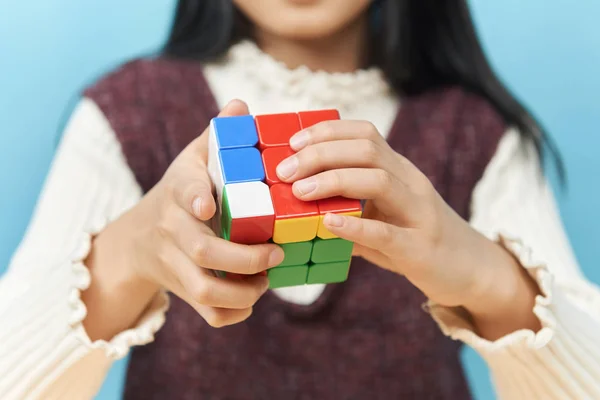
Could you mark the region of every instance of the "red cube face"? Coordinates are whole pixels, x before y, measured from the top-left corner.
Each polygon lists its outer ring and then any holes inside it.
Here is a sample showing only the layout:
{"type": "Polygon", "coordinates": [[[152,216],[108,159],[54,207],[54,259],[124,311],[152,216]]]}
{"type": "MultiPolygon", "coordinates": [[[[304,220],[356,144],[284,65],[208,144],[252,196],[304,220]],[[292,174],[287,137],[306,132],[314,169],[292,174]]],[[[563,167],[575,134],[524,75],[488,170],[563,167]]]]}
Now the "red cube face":
{"type": "Polygon", "coordinates": [[[232,242],[244,244],[259,244],[267,242],[272,237],[275,218],[273,214],[269,216],[263,216],[246,218],[232,219],[229,238],[232,242]]]}
{"type": "Polygon", "coordinates": [[[266,148],[262,153],[263,162],[265,170],[266,183],[270,186],[281,182],[278,177],[276,171],[277,166],[285,159],[293,155],[294,151],[290,147],[286,146],[276,147],[266,148]]]}
{"type": "Polygon", "coordinates": [[[255,121],[259,140],[259,148],[263,150],[270,147],[279,146],[288,146],[290,138],[300,130],[300,124],[298,115],[295,113],[286,113],[282,114],[260,115],[255,117],[255,121]]]}
{"type": "Polygon", "coordinates": [[[305,129],[316,124],[324,121],[335,120],[340,120],[340,113],[336,110],[320,110],[318,111],[312,111],[300,112],[298,113],[300,124],[301,129],[305,129]]]}
{"type": "Polygon", "coordinates": [[[317,203],[316,201],[304,201],[300,200],[293,195],[291,184],[281,183],[273,185],[270,189],[275,212],[276,219],[295,218],[315,216],[319,215],[317,203]]]}
{"type": "Polygon", "coordinates": [[[317,201],[320,215],[324,215],[328,213],[333,213],[338,214],[343,213],[358,212],[362,211],[361,203],[360,200],[345,198],[340,196],[331,198],[319,200],[317,201]]]}

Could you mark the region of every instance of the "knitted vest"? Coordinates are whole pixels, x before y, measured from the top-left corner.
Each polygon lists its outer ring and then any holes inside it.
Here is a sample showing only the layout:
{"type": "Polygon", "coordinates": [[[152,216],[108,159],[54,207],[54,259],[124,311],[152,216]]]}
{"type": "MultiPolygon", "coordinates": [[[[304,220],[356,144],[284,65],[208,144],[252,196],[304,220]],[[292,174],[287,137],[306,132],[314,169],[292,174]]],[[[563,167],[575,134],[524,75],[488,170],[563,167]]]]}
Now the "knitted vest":
{"type": "MultiPolygon", "coordinates": [[[[246,322],[220,329],[213,329],[188,305],[174,296],[165,326],[159,331],[153,343],[133,350],[126,383],[125,399],[377,399],[468,399],[470,395],[459,360],[459,344],[446,338],[422,306],[426,297],[403,277],[374,266],[361,259],[354,259],[347,283],[328,285],[316,303],[306,306],[290,304],[268,291],[256,305],[253,314],[246,322]]],[[[147,191],[155,185],[180,151],[204,129],[218,110],[199,63],[158,59],[134,61],[114,72],[86,91],[85,95],[99,105],[120,140],[123,152],[141,187],[147,191]]],[[[389,136],[389,145],[409,159],[426,174],[446,201],[464,218],[468,218],[471,193],[491,158],[506,127],[502,120],[485,101],[458,88],[449,88],[404,99],[389,136]]]]}

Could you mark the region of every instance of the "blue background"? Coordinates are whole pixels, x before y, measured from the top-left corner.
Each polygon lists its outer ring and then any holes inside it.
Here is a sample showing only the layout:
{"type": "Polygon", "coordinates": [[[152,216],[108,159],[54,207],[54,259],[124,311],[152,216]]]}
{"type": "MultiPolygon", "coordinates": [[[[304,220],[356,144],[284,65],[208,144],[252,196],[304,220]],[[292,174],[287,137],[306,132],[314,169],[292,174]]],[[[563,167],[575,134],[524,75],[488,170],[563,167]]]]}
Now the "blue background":
{"type": "MultiPolygon", "coordinates": [[[[170,27],[175,0],[109,0],[84,2],[80,0],[47,0],[34,3],[0,0],[0,273],[5,268],[26,227],[65,121],[77,100],[77,94],[84,86],[124,60],[154,50],[164,39],[170,27]]],[[[593,281],[600,282],[600,271],[593,265],[600,257],[597,239],[600,235],[600,211],[598,207],[600,159],[597,155],[600,139],[597,131],[600,124],[600,28],[596,19],[600,12],[600,3],[596,0],[506,0],[495,2],[487,0],[471,0],[478,27],[490,58],[504,80],[548,127],[561,150],[569,171],[569,192],[558,195],[562,214],[578,258],[587,274],[593,281]]],[[[465,360],[475,391],[480,399],[493,398],[485,366],[471,351],[465,351],[465,360]]],[[[116,399],[122,385],[125,362],[119,362],[113,369],[98,399],[116,399]]]]}

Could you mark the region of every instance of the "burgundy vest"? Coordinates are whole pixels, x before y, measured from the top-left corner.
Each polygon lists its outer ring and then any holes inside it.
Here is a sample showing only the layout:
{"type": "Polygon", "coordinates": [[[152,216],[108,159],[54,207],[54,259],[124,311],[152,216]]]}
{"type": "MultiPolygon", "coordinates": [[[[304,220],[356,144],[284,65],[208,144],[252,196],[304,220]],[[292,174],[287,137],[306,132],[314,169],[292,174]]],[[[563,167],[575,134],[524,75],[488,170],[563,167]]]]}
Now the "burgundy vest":
{"type": "MultiPolygon", "coordinates": [[[[220,329],[211,328],[192,308],[174,296],[166,323],[152,344],[134,349],[128,371],[125,399],[468,399],[470,395],[459,359],[459,344],[445,337],[429,315],[421,309],[426,297],[403,277],[373,266],[361,259],[354,259],[348,282],[328,286],[320,298],[310,306],[288,304],[270,291],[256,304],[253,315],[244,323],[220,329]]],[[[115,130],[130,166],[145,192],[154,186],[179,152],[204,129],[218,110],[199,63],[158,59],[137,61],[127,64],[86,91],[85,95],[97,103],[115,130]]],[[[505,129],[503,121],[487,102],[459,88],[449,88],[404,99],[389,136],[391,146],[412,161],[427,175],[444,198],[462,217],[468,218],[471,193],[491,158],[505,129]]]]}

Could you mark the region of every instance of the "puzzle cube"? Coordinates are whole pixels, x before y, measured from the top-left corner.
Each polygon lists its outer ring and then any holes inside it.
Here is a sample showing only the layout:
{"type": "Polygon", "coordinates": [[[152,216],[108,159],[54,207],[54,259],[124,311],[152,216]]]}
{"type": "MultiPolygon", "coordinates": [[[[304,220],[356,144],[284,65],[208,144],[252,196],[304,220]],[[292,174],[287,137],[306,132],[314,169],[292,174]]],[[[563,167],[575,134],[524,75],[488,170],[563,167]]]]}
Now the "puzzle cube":
{"type": "Polygon", "coordinates": [[[336,237],[323,226],[323,219],[327,212],[360,217],[362,213],[360,201],[339,197],[315,201],[301,201],[293,195],[291,185],[280,181],[276,173],[276,168],[281,161],[295,154],[289,146],[289,139],[300,130],[314,125],[322,121],[340,119],[336,109],[293,113],[252,116],[220,117],[211,120],[209,132],[209,152],[208,169],[216,190],[220,215],[220,235],[227,240],[242,244],[277,243],[284,249],[285,257],[282,263],[267,272],[271,288],[321,283],[326,284],[346,281],[348,275],[352,253],[353,243],[336,237]]]}

